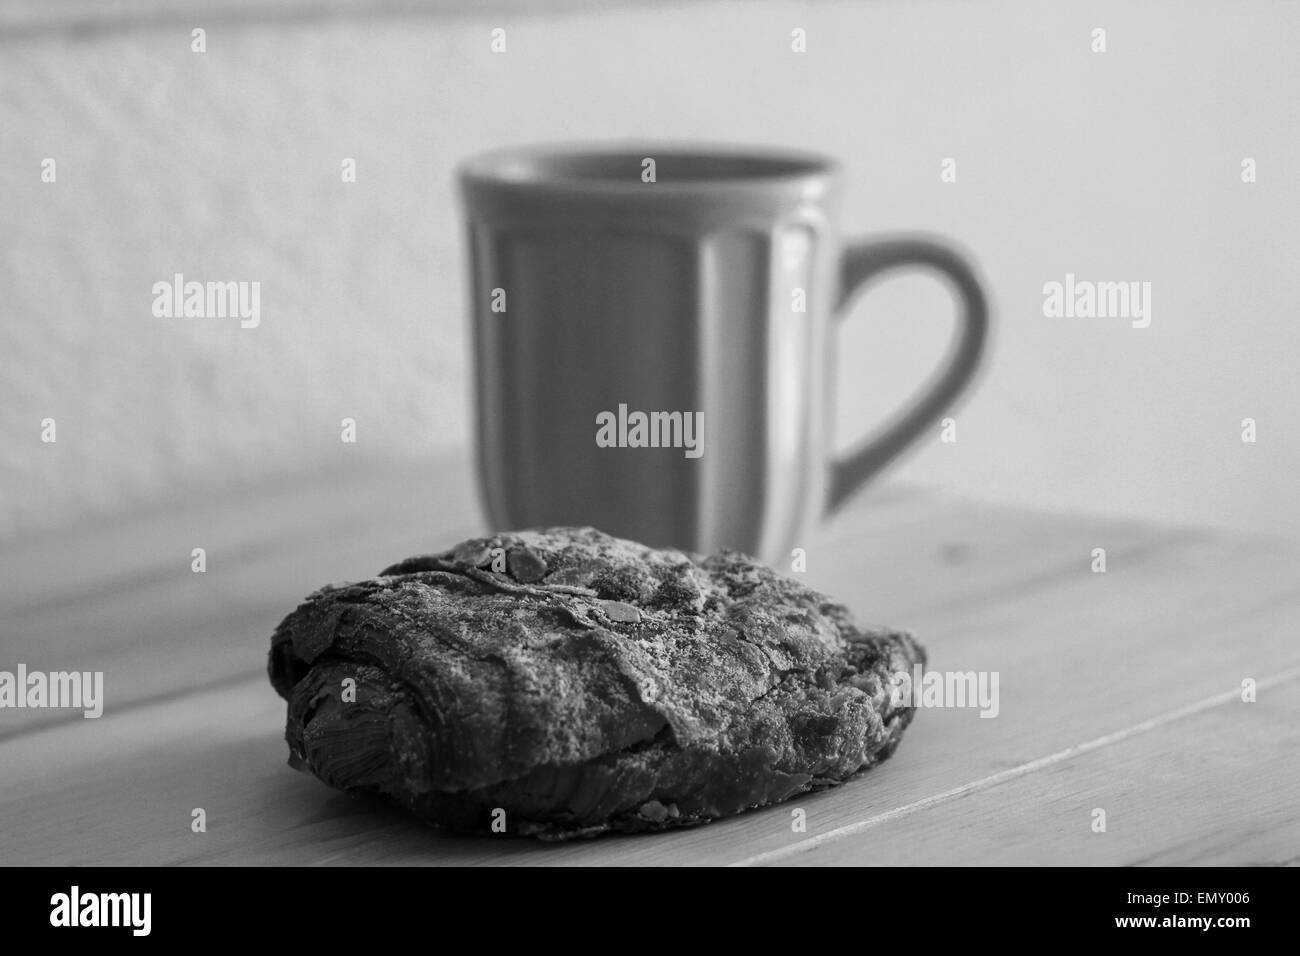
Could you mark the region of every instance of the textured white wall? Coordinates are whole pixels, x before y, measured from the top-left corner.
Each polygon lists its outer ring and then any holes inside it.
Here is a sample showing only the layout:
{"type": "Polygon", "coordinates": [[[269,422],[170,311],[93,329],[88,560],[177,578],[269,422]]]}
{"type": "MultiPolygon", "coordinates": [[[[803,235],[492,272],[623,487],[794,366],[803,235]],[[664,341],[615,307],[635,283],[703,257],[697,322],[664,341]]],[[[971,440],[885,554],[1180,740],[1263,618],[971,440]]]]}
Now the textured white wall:
{"type": "MultiPolygon", "coordinates": [[[[185,24],[68,36],[40,30],[0,42],[0,538],[291,474],[415,456],[469,441],[461,246],[450,176],[457,158],[484,147],[539,140],[643,136],[786,143],[839,154],[849,166],[848,232],[919,228],[952,234],[977,256],[994,294],[998,324],[988,372],[960,416],[956,445],[930,440],[892,474],[966,493],[1050,507],[1300,531],[1295,405],[1300,291],[1300,128],[1296,121],[1300,8],[1288,3],[1163,2],[1147,4],[711,3],[536,17],[509,13],[320,23],[214,23],[205,55],[192,54],[185,24]],[[243,331],[234,320],[165,320],[151,316],[152,284],[179,271],[191,278],[261,281],[262,325],[243,331]],[[1070,271],[1083,278],[1151,281],[1154,321],[1142,331],[1121,320],[1045,319],[1041,287],[1070,271]],[[508,54],[489,53],[489,28],[508,29],[508,54]],[[339,443],[339,419],[358,420],[358,444],[339,443]],[[360,181],[340,183],[340,159],[356,157],[360,181]],[[808,54],[789,52],[790,29],[808,30],[808,54]],[[1239,421],[1257,418],[1259,443],[1240,442],[1239,421]],[[957,158],[958,183],[940,183],[939,161],[957,158]],[[1243,185],[1238,164],[1256,157],[1260,181],[1243,185]],[[39,442],[42,418],[58,420],[57,444],[39,442]],[[1108,53],[1090,52],[1090,30],[1107,28],[1108,53]],[[40,183],[42,158],[57,159],[58,183],[40,183]]],[[[841,445],[898,401],[939,355],[947,332],[948,295],[925,279],[907,278],[882,285],[847,328],[841,353],[841,445]]]]}

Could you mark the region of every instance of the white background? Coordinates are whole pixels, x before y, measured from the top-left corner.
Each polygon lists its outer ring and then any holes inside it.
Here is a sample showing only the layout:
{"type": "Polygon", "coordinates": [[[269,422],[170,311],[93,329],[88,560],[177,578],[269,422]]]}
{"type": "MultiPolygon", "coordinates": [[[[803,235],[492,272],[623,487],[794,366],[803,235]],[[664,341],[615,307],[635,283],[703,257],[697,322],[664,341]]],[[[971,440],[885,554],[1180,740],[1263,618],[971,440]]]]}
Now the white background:
{"type": "MultiPolygon", "coordinates": [[[[848,233],[914,229],[949,233],[976,256],[993,294],[997,326],[987,371],[960,413],[955,446],[930,438],[883,479],[938,485],[955,493],[1052,509],[1131,515],[1187,524],[1300,531],[1295,373],[1300,347],[1300,72],[1300,6],[1292,2],[1184,3],[711,3],[576,10],[541,17],[507,11],[319,21],[194,18],[75,33],[32,16],[0,42],[0,540],[157,506],[161,502],[253,488],[261,481],[426,455],[470,441],[461,229],[452,193],[453,164],[468,152],[504,144],[574,138],[688,138],[797,145],[842,157],[850,179],[843,225],[848,233]],[[190,278],[262,282],[262,327],[241,331],[236,320],[155,320],[150,286],[180,271],[190,278]],[[1042,286],[1069,272],[1083,279],[1152,282],[1152,326],[1140,331],[1121,319],[1045,319],[1042,286]],[[190,27],[207,26],[207,54],[190,53],[190,27]],[[358,420],[358,444],[339,443],[339,420],[358,420]],[[1242,184],[1239,164],[1248,155],[1258,162],[1258,183],[1242,184]],[[489,52],[489,30],[507,28],[508,53],[489,52]],[[357,158],[359,182],[340,183],[342,157],[357,158]],[[58,444],[39,442],[42,418],[58,420],[58,444]],[[1258,444],[1240,442],[1242,418],[1258,420],[1258,444]],[[40,183],[41,159],[57,159],[58,183],[40,183]],[[957,159],[958,183],[940,183],[940,161],[957,159]],[[792,28],[808,30],[808,53],[790,52],[792,28]],[[1093,27],[1107,29],[1107,53],[1090,52],[1093,27]]],[[[912,276],[882,285],[861,303],[842,340],[837,435],[845,446],[898,403],[940,356],[952,312],[944,287],[912,276]]]]}

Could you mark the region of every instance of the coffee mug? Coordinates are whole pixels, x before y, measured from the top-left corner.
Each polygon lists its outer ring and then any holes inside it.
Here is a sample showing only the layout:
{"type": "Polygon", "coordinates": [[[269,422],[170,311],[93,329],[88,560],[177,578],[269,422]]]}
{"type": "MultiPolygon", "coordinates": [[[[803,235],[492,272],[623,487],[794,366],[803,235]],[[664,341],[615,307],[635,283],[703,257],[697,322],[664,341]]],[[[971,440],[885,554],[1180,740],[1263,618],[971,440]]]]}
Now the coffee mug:
{"type": "Polygon", "coordinates": [[[457,175],[468,232],[478,466],[483,503],[495,531],[551,525],[587,525],[654,546],[709,552],[726,546],[775,563],[787,559],[814,519],[833,510],[946,412],[978,368],[988,324],[986,299],[968,261],[942,242],[920,237],[869,238],[842,243],[835,228],[841,174],[834,160],[797,151],[727,147],[619,145],[517,148],[480,155],[462,163],[457,175]],[[939,375],[878,435],[840,461],[830,458],[827,419],[834,397],[832,317],[841,318],[862,286],[887,271],[925,266],[951,281],[962,303],[954,346],[939,375]]]}

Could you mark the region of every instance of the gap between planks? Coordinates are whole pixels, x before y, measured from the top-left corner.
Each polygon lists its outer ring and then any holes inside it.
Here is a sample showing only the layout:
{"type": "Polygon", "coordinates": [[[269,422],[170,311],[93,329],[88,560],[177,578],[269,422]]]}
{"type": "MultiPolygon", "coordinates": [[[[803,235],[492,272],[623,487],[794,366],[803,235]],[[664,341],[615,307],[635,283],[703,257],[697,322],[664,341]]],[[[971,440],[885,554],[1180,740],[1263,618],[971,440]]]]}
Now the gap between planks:
{"type": "MultiPolygon", "coordinates": [[[[733,867],[745,867],[775,863],[895,820],[965,796],[987,790],[1045,768],[1112,745],[1240,699],[1241,688],[1234,688],[1148,719],[1119,730],[1100,736],[980,779],[889,810],[860,821],[840,827],[790,845],[750,856],[727,864],[733,867]]],[[[1260,690],[1300,678],[1300,668],[1293,668],[1256,682],[1256,689],[1260,690]]]]}

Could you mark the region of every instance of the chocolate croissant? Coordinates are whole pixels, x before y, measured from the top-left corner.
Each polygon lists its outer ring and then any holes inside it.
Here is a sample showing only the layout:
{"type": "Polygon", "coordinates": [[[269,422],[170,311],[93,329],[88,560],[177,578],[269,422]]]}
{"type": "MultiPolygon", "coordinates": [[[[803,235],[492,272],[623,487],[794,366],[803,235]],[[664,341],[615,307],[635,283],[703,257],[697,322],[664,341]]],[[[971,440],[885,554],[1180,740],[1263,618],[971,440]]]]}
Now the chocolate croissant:
{"type": "Polygon", "coordinates": [[[914,712],[893,678],[926,661],[923,649],[906,632],[856,627],[845,607],[737,552],[705,557],[647,547],[587,528],[554,528],[472,539],[441,553],[408,559],[363,582],[320,589],[283,620],[271,638],[270,681],[286,702],[290,763],[339,789],[380,793],[434,824],[462,831],[505,832],[555,839],[614,831],[656,830],[697,824],[840,783],[891,755],[914,712]]]}

